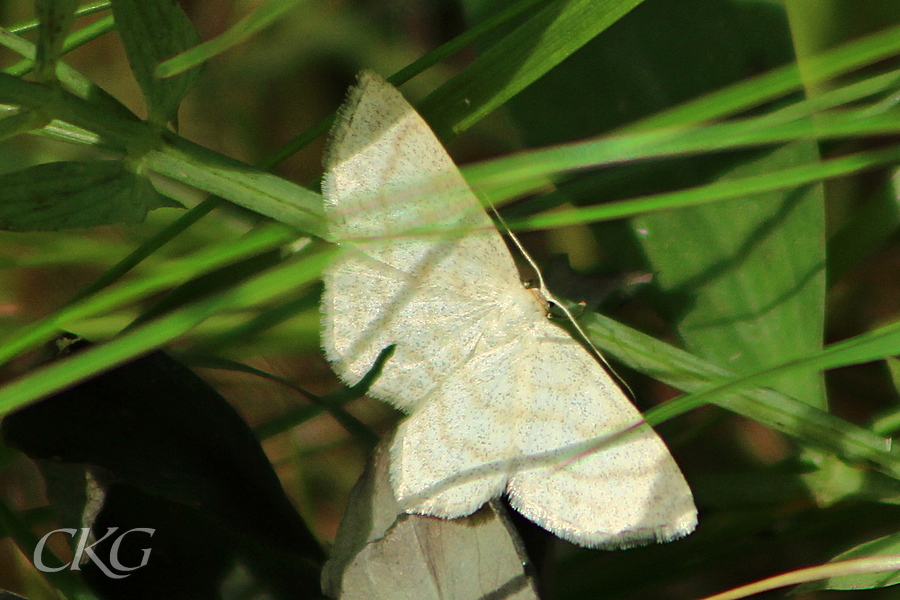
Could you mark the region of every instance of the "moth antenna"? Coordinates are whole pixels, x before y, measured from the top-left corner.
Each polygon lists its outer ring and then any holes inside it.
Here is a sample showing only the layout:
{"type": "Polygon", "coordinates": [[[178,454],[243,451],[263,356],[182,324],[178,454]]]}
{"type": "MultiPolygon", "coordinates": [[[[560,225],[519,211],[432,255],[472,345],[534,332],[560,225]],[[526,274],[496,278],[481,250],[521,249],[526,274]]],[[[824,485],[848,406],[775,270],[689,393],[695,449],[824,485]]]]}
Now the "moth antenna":
{"type": "Polygon", "coordinates": [[[592,342],[587,334],[577,321],[567,306],[551,293],[545,283],[541,270],[515,234],[509,227],[494,205],[487,201],[487,206],[496,218],[502,229],[510,238],[521,254],[532,268],[537,278],[539,292],[546,302],[551,302],[561,309],[567,319],[574,327],[582,340],[595,356],[627,391],[631,398],[635,397],[634,392],[623,378],[617,374],[610,364],[592,342]]]}

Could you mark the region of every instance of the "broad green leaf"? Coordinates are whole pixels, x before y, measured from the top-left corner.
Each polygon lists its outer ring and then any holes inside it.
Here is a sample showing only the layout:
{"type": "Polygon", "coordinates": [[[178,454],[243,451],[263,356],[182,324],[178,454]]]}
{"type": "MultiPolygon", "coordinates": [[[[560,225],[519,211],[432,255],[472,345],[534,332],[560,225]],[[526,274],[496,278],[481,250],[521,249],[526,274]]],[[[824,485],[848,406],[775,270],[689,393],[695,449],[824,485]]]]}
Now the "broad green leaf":
{"type": "Polygon", "coordinates": [[[148,106],[149,120],[162,126],[177,119],[177,110],[182,100],[193,86],[200,73],[198,68],[164,80],[156,79],[155,72],[158,63],[199,43],[200,39],[193,26],[178,4],[172,0],[112,0],[112,7],[116,25],[124,44],[132,70],[141,88],[148,106]]]}
{"type": "MultiPolygon", "coordinates": [[[[849,155],[822,161],[804,163],[768,172],[718,180],[711,183],[674,191],[643,195],[632,199],[575,208],[508,220],[509,227],[516,231],[524,231],[557,228],[569,225],[606,221],[643,213],[648,213],[744,197],[749,197],[786,189],[794,189],[818,183],[826,179],[864,172],[897,163],[900,159],[900,147],[890,146],[883,149],[859,152],[849,155]]],[[[597,186],[592,182],[581,181],[585,192],[597,190],[597,186]]]]}
{"type": "MultiPolygon", "coordinates": [[[[136,170],[150,170],[204,190],[300,229],[321,237],[326,236],[320,196],[283,178],[259,170],[169,133],[158,149],[151,148],[140,156],[136,170]]],[[[126,147],[138,141],[146,147],[148,132],[144,123],[122,119],[107,113],[99,113],[92,104],[64,91],[52,90],[0,73],[0,101],[37,109],[82,128],[99,133],[102,141],[126,147]]]]}
{"type": "Polygon", "coordinates": [[[858,37],[862,34],[880,29],[886,25],[900,21],[900,5],[890,0],[871,0],[863,5],[856,6],[837,0],[819,0],[811,3],[801,0],[787,0],[784,5],[788,13],[794,47],[797,54],[797,63],[804,80],[804,85],[810,96],[816,96],[824,92],[834,82],[825,82],[816,77],[817,59],[825,50],[858,37]]]}
{"type": "MultiPolygon", "coordinates": [[[[824,310],[824,219],[820,189],[785,187],[742,197],[742,184],[802,165],[817,167],[818,153],[811,143],[796,143],[781,149],[675,159],[679,153],[660,151],[670,159],[665,162],[629,164],[614,170],[573,176],[558,185],[560,195],[585,211],[606,209],[599,202],[638,197],[657,212],[633,217],[628,226],[622,223],[594,228],[595,237],[618,269],[656,273],[655,292],[649,299],[678,332],[689,351],[732,371],[751,371],[817,350],[821,345],[824,310]],[[702,186],[719,186],[718,200],[731,184],[733,201],[702,205],[702,186]],[[677,202],[699,204],[672,211],[677,202]]],[[[511,112],[523,130],[527,145],[541,147],[640,123],[636,131],[647,132],[640,119],[707,94],[705,110],[694,109],[697,114],[733,109],[731,103],[711,92],[745,78],[751,62],[755,70],[776,68],[793,58],[789,34],[783,11],[756,11],[750,4],[712,3],[702,0],[645,2],[509,103],[511,112]],[[550,115],[543,108],[549,102],[556,108],[550,115]]],[[[809,374],[781,391],[822,407],[824,403],[818,373],[809,374]]],[[[734,143],[743,136],[735,130],[716,135],[715,127],[742,127],[735,121],[707,129],[709,145],[734,143]]],[[[756,126],[745,122],[755,135],[763,135],[769,115],[763,115],[756,126]]],[[[771,126],[797,127],[787,119],[771,126]]],[[[680,139],[674,127],[670,141],[680,139]]]]}
{"type": "MultiPolygon", "coordinates": [[[[774,144],[805,140],[817,141],[857,137],[894,136],[900,129],[900,119],[892,115],[867,116],[869,111],[847,111],[838,115],[822,114],[813,118],[805,114],[781,117],[777,112],[758,117],[732,120],[721,124],[641,129],[523,152],[465,167],[464,171],[468,181],[482,193],[494,199],[494,204],[507,199],[500,194],[519,194],[539,190],[548,179],[563,180],[565,175],[581,169],[637,162],[655,158],[666,158],[753,148],[770,147],[774,144]]],[[[868,167],[874,169],[885,163],[873,160],[868,167]]],[[[820,164],[818,160],[806,160],[810,167],[820,164]]],[[[822,170],[822,176],[836,176],[834,172],[822,170]]],[[[774,168],[762,175],[773,175],[780,172],[774,168]]],[[[867,167],[857,162],[852,168],[859,170],[867,167]]],[[[788,187],[797,185],[795,179],[783,184],[788,187]]],[[[575,222],[570,211],[562,217],[575,222]]],[[[797,162],[789,162],[784,169],[796,167],[797,162]]],[[[659,208],[666,208],[668,202],[659,202],[659,208]]],[[[895,155],[889,153],[888,160],[895,160],[895,155]]],[[[895,81],[900,81],[900,76],[894,75],[895,81]]],[[[799,103],[790,108],[800,108],[799,103]]]]}
{"type": "Polygon", "coordinates": [[[162,207],[174,207],[180,205],[157,192],[146,178],[134,174],[118,161],[73,162],[44,163],[43,164],[0,176],[0,229],[16,231],[52,230],[82,228],[121,223],[131,224],[143,221],[148,211],[162,207]]]}
{"type": "MultiPolygon", "coordinates": [[[[821,189],[813,186],[658,214],[637,217],[631,222],[653,271],[658,271],[659,305],[676,326],[689,351],[737,372],[753,371],[770,364],[802,356],[821,347],[823,334],[825,281],[824,218],[821,189]]],[[[727,177],[765,172],[806,160],[816,151],[807,144],[793,144],[732,169],[727,177]]],[[[813,372],[804,377],[793,376],[771,384],[777,389],[820,408],[826,407],[820,374],[813,372]]]]}
{"type": "Polygon", "coordinates": [[[891,378],[895,391],[900,392],[900,359],[895,357],[887,358],[887,364],[890,372],[891,378]]]}
{"type": "MultiPolygon", "coordinates": [[[[898,429],[900,429],[900,410],[894,409],[883,415],[877,419],[872,423],[872,430],[881,435],[896,435],[898,429]]],[[[887,357],[886,362],[895,392],[894,399],[894,406],[896,407],[897,396],[900,394],[900,359],[893,357],[887,357]]]]}
{"type": "MultiPolygon", "coordinates": [[[[698,391],[657,406],[646,413],[647,422],[660,423],[710,403],[726,405],[735,394],[741,394],[756,387],[766,386],[780,378],[880,360],[900,353],[900,322],[895,322],[886,326],[829,346],[805,356],[764,368],[758,371],[717,382],[698,391]]],[[[847,426],[837,429],[839,442],[846,446],[846,451],[838,450],[838,454],[845,456],[858,455],[854,459],[865,465],[876,466],[880,470],[896,479],[900,479],[900,454],[891,452],[889,441],[885,442],[880,450],[870,446],[866,448],[858,444],[859,436],[842,441],[840,430],[848,431],[847,426]]],[[[818,431],[810,431],[811,435],[832,434],[814,424],[806,417],[799,420],[800,426],[815,426],[818,431]]],[[[849,430],[867,431],[851,425],[849,430]]]]}
{"type": "MultiPolygon", "coordinates": [[[[858,72],[866,66],[873,65],[893,56],[900,50],[900,27],[896,26],[852,41],[807,60],[802,79],[797,65],[793,62],[754,77],[745,78],[710,96],[703,96],[672,109],[657,113],[641,120],[639,127],[655,127],[684,123],[693,123],[730,116],[763,105],[767,102],[781,98],[788,94],[802,89],[803,83],[813,84],[858,72]]],[[[828,96],[824,94],[816,99],[828,96]]]]}
{"type": "Polygon", "coordinates": [[[894,176],[871,192],[861,205],[855,207],[840,229],[829,237],[827,245],[828,265],[828,281],[833,283],[839,281],[855,266],[863,259],[882,246],[900,227],[900,188],[897,181],[900,176],[895,170],[894,176]]]}
{"type": "Polygon", "coordinates": [[[695,123],[728,116],[794,92],[801,86],[798,75],[788,67],[778,68],[792,58],[786,24],[776,11],[758,11],[748,4],[700,0],[661,0],[643,3],[547,73],[509,104],[510,111],[525,133],[527,147],[537,147],[591,136],[639,123],[643,127],[662,127],[695,123]],[[745,83],[751,75],[772,70],[745,83]],[[548,114],[547,105],[555,108],[548,114]]]}

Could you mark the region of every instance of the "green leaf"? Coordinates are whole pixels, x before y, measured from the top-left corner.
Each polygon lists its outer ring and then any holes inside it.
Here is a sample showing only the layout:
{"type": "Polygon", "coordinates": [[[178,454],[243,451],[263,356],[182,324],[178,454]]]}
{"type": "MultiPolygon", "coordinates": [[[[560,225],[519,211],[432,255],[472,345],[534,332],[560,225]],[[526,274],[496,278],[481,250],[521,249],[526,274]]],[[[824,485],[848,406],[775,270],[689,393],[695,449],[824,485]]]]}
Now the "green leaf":
{"type": "Polygon", "coordinates": [[[838,282],[854,267],[881,247],[900,227],[900,190],[896,176],[886,181],[866,198],[863,203],[855,207],[841,228],[829,237],[827,244],[827,254],[829,258],[827,278],[829,282],[838,282]]]}
{"type": "Polygon", "coordinates": [[[891,378],[895,391],[900,392],[900,359],[893,357],[887,358],[887,365],[889,369],[891,378]]]}
{"type": "Polygon", "coordinates": [[[240,43],[257,32],[270,24],[290,9],[298,7],[301,3],[296,0],[268,0],[227,30],[218,36],[165,61],[157,66],[155,75],[160,78],[168,78],[182,73],[194,67],[240,43]]]}
{"type": "Polygon", "coordinates": [[[142,157],[142,167],[214,194],[259,213],[301,230],[323,238],[327,236],[321,196],[309,190],[276,175],[262,171],[178,137],[172,136],[171,142],[159,150],[149,152],[142,157]]]}
{"type": "MultiPolygon", "coordinates": [[[[707,128],[672,128],[655,132],[669,162],[630,164],[616,170],[572,176],[557,187],[563,198],[586,211],[616,208],[596,205],[600,202],[640,196],[646,210],[653,199],[657,213],[634,216],[630,222],[595,228],[594,233],[618,269],[657,273],[650,301],[680,336],[689,351],[738,374],[804,355],[821,348],[824,313],[824,219],[821,190],[781,179],[782,189],[757,190],[751,197],[746,185],[762,177],[775,184],[774,174],[803,165],[819,166],[816,146],[799,141],[780,148],[681,158],[675,147],[696,135],[710,150],[754,137],[760,142],[772,127],[815,134],[814,119],[792,121],[790,114],[780,117],[770,109],[763,116],[732,121],[707,128]],[[701,205],[705,185],[721,200],[731,185],[732,201],[701,205]],[[672,210],[694,200],[697,205],[672,210]]],[[[786,19],[782,11],[758,11],[745,4],[685,0],[641,4],[613,27],[510,102],[510,111],[521,125],[528,146],[546,146],[622,128],[648,116],[745,78],[751,62],[754,69],[774,68],[792,59],[786,19]],[[614,93],[583,94],[585,81],[614,93]],[[547,100],[556,101],[557,111],[544,115],[547,100]]],[[[820,407],[825,406],[818,372],[802,378],[778,382],[779,390],[820,407]]],[[[628,143],[640,140],[625,134],[607,139],[608,150],[628,161],[657,152],[655,148],[637,150],[629,157],[628,143]]],[[[706,96],[707,114],[733,106],[716,95],[706,96]]],[[[636,131],[655,135],[642,127],[636,131]]]]}
{"type": "MultiPolygon", "coordinates": [[[[860,152],[827,160],[812,161],[767,172],[720,179],[707,184],[655,194],[648,194],[622,201],[574,208],[563,211],[553,211],[524,218],[510,219],[507,224],[513,231],[525,231],[563,227],[567,225],[606,221],[643,213],[661,211],[719,201],[766,194],[774,191],[797,188],[817,183],[823,180],[870,171],[900,161],[900,147],[890,146],[882,149],[860,152]]],[[[586,191],[597,190],[596,184],[588,182],[584,187],[586,191]]],[[[509,187],[496,186],[508,198],[509,187]]],[[[496,190],[486,189],[493,194],[496,190]]],[[[474,178],[470,183],[478,182],[474,178]]]]}
{"type": "Polygon", "coordinates": [[[181,206],[157,192],[147,179],[134,174],[117,161],[72,162],[46,163],[0,176],[0,229],[15,231],[53,230],[83,228],[120,223],[132,224],[143,221],[148,211],[162,207],[181,206]]]}
{"type": "MultiPolygon", "coordinates": [[[[824,219],[821,187],[808,187],[635,218],[632,224],[653,271],[659,272],[657,282],[661,297],[658,304],[676,325],[689,351],[738,372],[752,371],[769,364],[802,356],[821,347],[823,335],[825,282],[824,219]]],[[[815,149],[806,144],[792,144],[730,170],[727,177],[766,172],[808,160],[815,149]]],[[[772,383],[778,390],[821,408],[826,407],[820,374],[813,372],[804,377],[791,376],[772,383]]]]}
{"type": "MultiPolygon", "coordinates": [[[[658,406],[644,414],[650,424],[657,424],[709,403],[720,404],[728,408],[733,396],[754,388],[764,386],[783,377],[801,375],[818,370],[824,370],[883,359],[888,356],[900,354],[900,321],[835,344],[803,357],[794,359],[745,375],[722,381],[693,393],[658,406]]],[[[808,435],[817,436],[824,434],[826,438],[833,438],[832,442],[822,446],[836,445],[834,452],[853,459],[867,466],[875,466],[895,479],[900,479],[900,455],[891,452],[888,439],[880,450],[870,444],[859,444],[865,436],[872,437],[872,433],[845,422],[844,427],[836,427],[830,432],[809,420],[801,412],[801,418],[798,422],[799,426],[810,428],[808,435]],[[864,436],[852,435],[856,439],[844,438],[846,433],[855,430],[862,432],[864,436]]],[[[818,409],[808,407],[806,412],[812,417],[818,409]]],[[[802,402],[794,401],[805,407],[802,402]]]]}
{"type": "Polygon", "coordinates": [[[872,469],[846,463],[834,456],[821,456],[814,459],[816,470],[803,474],[802,479],[809,490],[813,493],[817,506],[822,508],[834,506],[842,502],[877,502],[885,504],[900,504],[900,483],[898,479],[872,469]]]}
{"type": "Polygon", "coordinates": [[[639,4],[642,0],[556,0],[537,11],[510,33],[484,52],[465,70],[429,95],[418,108],[440,138],[447,139],[466,129],[503,104],[564,60],[639,4]]]}
{"type": "MultiPolygon", "coordinates": [[[[872,423],[872,430],[882,435],[894,435],[900,427],[900,410],[894,408],[890,411],[877,419],[872,423]]],[[[897,402],[896,398],[900,391],[900,360],[895,357],[887,357],[886,362],[895,392],[894,405],[896,407],[897,402]]]]}
{"type": "Polygon", "coordinates": [[[177,110],[182,100],[193,86],[200,73],[198,68],[161,81],[155,77],[157,63],[200,43],[200,39],[193,26],[177,3],[172,0],[113,0],[112,5],[114,18],[125,47],[132,70],[143,93],[148,106],[149,120],[161,125],[177,120],[177,110]]]}
{"type": "Polygon", "coordinates": [[[98,112],[92,104],[64,91],[54,90],[0,73],[0,101],[35,109],[88,130],[99,133],[102,141],[126,148],[138,144],[150,150],[141,155],[136,169],[142,171],[149,170],[207,191],[322,238],[326,235],[321,196],[278,176],[259,170],[170,133],[163,136],[169,142],[154,150],[154,132],[149,132],[145,123],[121,119],[111,114],[98,112]]]}
{"type": "MultiPolygon", "coordinates": [[[[558,180],[575,171],[587,168],[622,164],[656,158],[665,158],[764,147],[801,140],[824,140],[879,136],[894,136],[900,127],[900,120],[892,115],[866,116],[866,112],[846,111],[837,116],[829,114],[781,116],[784,110],[758,117],[732,120],[725,123],[691,127],[664,127],[610,135],[523,152],[468,166],[463,169],[467,180],[483,194],[490,196],[494,204],[508,199],[511,195],[540,190],[548,178],[558,180]]],[[[796,178],[775,179],[778,169],[760,173],[767,179],[754,179],[785,187],[798,185],[796,178]]],[[[859,161],[845,168],[862,169],[879,167],[884,163],[874,160],[867,165],[859,161]]],[[[806,162],[811,173],[820,162],[815,156],[808,156],[806,162]]],[[[820,177],[835,176],[834,169],[822,168],[820,177]]],[[[672,197],[659,203],[658,208],[671,207],[672,197]]],[[[797,166],[798,161],[788,162],[781,174],[797,166]]],[[[807,103],[796,103],[789,108],[799,110],[807,103]]],[[[890,154],[884,158],[888,161],[896,160],[896,154],[890,154]]],[[[572,212],[567,212],[561,218],[571,221],[572,212]]],[[[877,155],[867,155],[874,159],[877,155]]]]}

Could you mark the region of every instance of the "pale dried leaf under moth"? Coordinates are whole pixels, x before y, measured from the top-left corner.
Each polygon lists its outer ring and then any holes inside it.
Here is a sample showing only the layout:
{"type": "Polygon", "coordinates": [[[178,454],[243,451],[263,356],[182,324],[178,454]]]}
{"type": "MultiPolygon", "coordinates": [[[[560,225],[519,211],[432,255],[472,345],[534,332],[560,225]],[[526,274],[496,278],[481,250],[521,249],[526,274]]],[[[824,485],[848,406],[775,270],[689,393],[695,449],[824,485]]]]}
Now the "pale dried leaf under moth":
{"type": "Polygon", "coordinates": [[[500,505],[493,501],[471,516],[450,521],[417,515],[406,515],[394,498],[389,479],[388,444],[381,443],[352,492],[336,538],[331,557],[322,570],[322,589],[327,596],[344,600],[364,599],[479,600],[486,598],[508,598],[512,600],[538,600],[522,544],[500,505]]]}

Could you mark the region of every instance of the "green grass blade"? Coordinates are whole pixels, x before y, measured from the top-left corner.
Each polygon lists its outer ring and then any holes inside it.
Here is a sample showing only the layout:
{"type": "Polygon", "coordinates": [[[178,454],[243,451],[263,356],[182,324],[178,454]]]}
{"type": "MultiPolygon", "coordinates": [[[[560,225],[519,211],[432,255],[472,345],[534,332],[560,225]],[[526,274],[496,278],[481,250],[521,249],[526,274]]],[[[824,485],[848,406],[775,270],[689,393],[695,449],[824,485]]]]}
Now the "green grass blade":
{"type": "Polygon", "coordinates": [[[71,304],[44,319],[20,328],[0,345],[0,364],[7,362],[24,351],[49,340],[61,329],[65,329],[79,320],[109,311],[166,289],[185,280],[241,259],[281,245],[295,238],[297,233],[281,225],[260,227],[239,240],[208,248],[178,262],[172,260],[162,272],[110,289],[86,299],[71,304]]]}
{"type": "Polygon", "coordinates": [[[255,9],[217,37],[197,45],[159,63],[156,67],[154,74],[157,78],[167,78],[183,73],[242,42],[276,20],[290,9],[300,6],[301,2],[294,0],[268,0],[255,9]]]}
{"type": "MultiPolygon", "coordinates": [[[[865,110],[836,114],[825,114],[775,125],[771,115],[694,128],[666,128],[614,135],[544,149],[529,151],[465,167],[465,175],[470,184],[491,195],[493,189],[518,189],[523,192],[537,189],[547,178],[575,170],[644,160],[743,149],[802,140],[825,140],[857,137],[890,136],[900,132],[900,116],[889,114],[869,116],[865,110]]],[[[900,82],[900,74],[894,74],[894,82],[900,82]]]]}
{"type": "Polygon", "coordinates": [[[639,4],[641,0],[558,0],[533,13],[527,20],[484,52],[465,70],[429,95],[418,107],[420,111],[440,138],[445,140],[466,129],[503,104],[510,98],[543,75],[639,4]]]}
{"type": "Polygon", "coordinates": [[[605,221],[641,214],[753,195],[781,189],[791,189],[828,179],[875,169],[900,162],[900,148],[889,147],[882,150],[866,151],[830,160],[784,168],[771,172],[712,183],[674,192],[668,192],[602,205],[585,207],[509,220],[508,225],[515,231],[526,231],[559,228],[571,225],[605,221]]]}
{"type": "MultiPolygon", "coordinates": [[[[874,460],[883,464],[892,464],[891,468],[900,475],[900,467],[893,465],[894,460],[888,452],[888,443],[883,437],[800,401],[773,390],[747,384],[730,387],[729,391],[708,396],[701,402],[688,401],[689,396],[671,401],[646,413],[645,417],[654,425],[689,411],[707,402],[753,420],[802,442],[823,448],[854,462],[865,463],[874,460]]],[[[591,341],[606,354],[651,377],[686,392],[704,394],[717,386],[736,381],[735,373],[601,315],[592,313],[579,320],[590,335],[591,341]]],[[[796,367],[801,373],[805,367],[796,367]]]]}
{"type": "MultiPolygon", "coordinates": [[[[281,268],[268,271],[214,298],[183,307],[105,343],[92,347],[65,360],[51,363],[12,382],[0,389],[0,416],[30,402],[49,395],[166,344],[181,336],[211,316],[221,311],[251,305],[289,293],[293,293],[304,284],[315,280],[338,250],[332,246],[320,246],[305,256],[281,268]]],[[[91,299],[96,301],[102,294],[91,299]]]]}
{"type": "Polygon", "coordinates": [[[180,138],[160,150],[147,153],[142,159],[144,166],[158,173],[219,196],[249,209],[324,239],[326,232],[321,196],[275,175],[261,171],[180,138]]]}
{"type": "MultiPolygon", "coordinates": [[[[803,84],[798,67],[792,63],[759,76],[743,80],[724,89],[644,119],[628,129],[653,128],[699,122],[726,117],[755,107],[801,89],[803,84]]],[[[848,43],[809,60],[806,76],[809,83],[822,82],[871,65],[900,53],[900,28],[896,26],[848,43]]]]}

